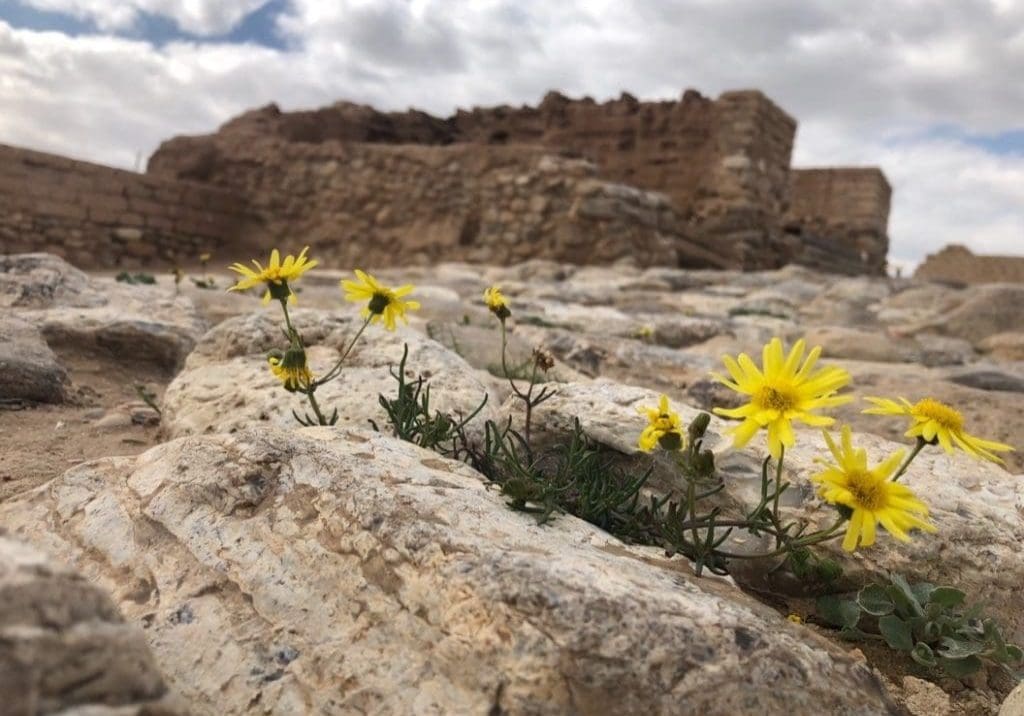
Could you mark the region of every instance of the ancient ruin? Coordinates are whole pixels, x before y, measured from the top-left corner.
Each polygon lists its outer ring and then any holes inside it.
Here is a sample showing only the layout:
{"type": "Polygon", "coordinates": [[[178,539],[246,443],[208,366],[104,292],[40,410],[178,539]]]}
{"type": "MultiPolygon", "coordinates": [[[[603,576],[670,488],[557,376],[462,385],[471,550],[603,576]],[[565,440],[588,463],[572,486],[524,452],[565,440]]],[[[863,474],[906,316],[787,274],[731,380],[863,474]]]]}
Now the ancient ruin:
{"type": "Polygon", "coordinates": [[[678,101],[642,102],[627,94],[606,103],[549,93],[538,106],[478,108],[440,119],[417,111],[390,114],[344,102],[313,111],[284,112],[272,105],[243,114],[212,135],[169,139],[151,158],[145,175],[0,146],[0,233],[5,251],[50,250],[86,267],[143,266],[192,262],[202,250],[225,254],[272,241],[309,245],[329,261],[379,266],[454,260],[499,263],[539,257],[581,264],[605,264],[628,258],[638,264],[703,268],[769,269],[796,263],[831,272],[881,274],[885,269],[890,188],[879,169],[792,169],[790,163],[797,122],[759,91],[726,92],[714,101],[688,89],[678,101]]]}
{"type": "Polygon", "coordinates": [[[1009,283],[1024,283],[1024,257],[1014,256],[976,255],[963,245],[948,245],[938,252],[927,256],[925,260],[916,270],[915,277],[922,279],[958,285],[969,284],[1011,282],[1009,283]]]}

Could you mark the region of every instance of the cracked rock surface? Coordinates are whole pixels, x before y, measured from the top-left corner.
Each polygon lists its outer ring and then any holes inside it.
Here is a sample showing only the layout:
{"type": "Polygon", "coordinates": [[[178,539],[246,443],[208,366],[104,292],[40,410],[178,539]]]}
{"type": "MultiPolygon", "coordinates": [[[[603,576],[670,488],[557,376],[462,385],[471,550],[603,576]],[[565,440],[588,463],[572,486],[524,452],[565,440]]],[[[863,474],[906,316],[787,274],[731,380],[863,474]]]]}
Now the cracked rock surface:
{"type": "Polygon", "coordinates": [[[658,550],[631,548],[579,520],[565,518],[539,529],[531,517],[505,509],[501,497],[468,467],[374,433],[344,429],[249,427],[234,434],[181,438],[134,458],[112,458],[77,467],[49,484],[0,506],[0,519],[13,533],[77,564],[91,581],[109,589],[129,620],[141,624],[168,680],[198,714],[375,713],[650,714],[693,713],[896,714],[896,710],[871,672],[835,645],[744,595],[727,580],[695,579],[682,559],[667,560],[658,550]]]}

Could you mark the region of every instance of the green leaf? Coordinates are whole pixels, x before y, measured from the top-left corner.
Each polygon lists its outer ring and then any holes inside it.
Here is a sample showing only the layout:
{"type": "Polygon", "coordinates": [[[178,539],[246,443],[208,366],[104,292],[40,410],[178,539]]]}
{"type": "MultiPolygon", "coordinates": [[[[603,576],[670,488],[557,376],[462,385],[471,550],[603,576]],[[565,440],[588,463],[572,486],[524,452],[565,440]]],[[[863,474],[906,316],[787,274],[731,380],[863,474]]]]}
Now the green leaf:
{"type": "Polygon", "coordinates": [[[911,591],[919,604],[924,605],[928,603],[931,599],[931,595],[936,588],[933,584],[926,582],[920,582],[910,586],[911,591]]]}
{"type": "Polygon", "coordinates": [[[949,659],[963,659],[980,653],[985,650],[985,645],[981,643],[969,640],[959,640],[949,637],[945,637],[941,639],[940,655],[949,659]]]}
{"type": "Polygon", "coordinates": [[[927,641],[933,641],[938,640],[942,633],[942,627],[937,623],[933,621],[926,621],[921,629],[921,637],[927,641]]]}
{"type": "Polygon", "coordinates": [[[895,607],[892,601],[884,588],[879,585],[872,584],[861,589],[857,598],[857,602],[863,611],[874,616],[883,616],[892,613],[895,607]]]}
{"type": "Polygon", "coordinates": [[[827,583],[832,582],[839,578],[842,574],[842,568],[840,564],[833,560],[827,559],[823,559],[818,564],[816,568],[818,578],[827,583]]]}
{"type": "Polygon", "coordinates": [[[1024,661],[1024,651],[1018,646],[1014,644],[1007,644],[1005,648],[1008,660],[1017,662],[1024,661]]]}
{"type": "Polygon", "coordinates": [[[886,642],[891,648],[904,651],[910,651],[914,646],[914,642],[910,626],[905,621],[894,615],[887,615],[879,618],[879,629],[886,642]]]}
{"type": "Polygon", "coordinates": [[[860,608],[855,601],[841,599],[834,595],[826,595],[818,598],[816,605],[817,614],[828,623],[844,629],[852,629],[857,626],[860,618],[860,608]]]}
{"type": "Polygon", "coordinates": [[[968,676],[972,674],[982,667],[982,661],[976,656],[971,656],[963,659],[952,659],[940,657],[939,662],[946,672],[955,678],[959,679],[968,676]]]}
{"type": "Polygon", "coordinates": [[[911,658],[916,662],[927,667],[934,667],[938,664],[933,651],[927,644],[920,642],[914,646],[910,653],[911,658]]]}
{"type": "Polygon", "coordinates": [[[950,587],[941,586],[936,588],[931,592],[929,601],[934,604],[938,604],[946,608],[953,608],[958,606],[964,602],[966,595],[960,590],[950,587]]]}
{"type": "Polygon", "coordinates": [[[896,606],[898,612],[905,616],[918,616],[923,613],[923,609],[914,592],[905,578],[899,574],[894,573],[890,575],[891,587],[887,589],[888,594],[896,606]]]}

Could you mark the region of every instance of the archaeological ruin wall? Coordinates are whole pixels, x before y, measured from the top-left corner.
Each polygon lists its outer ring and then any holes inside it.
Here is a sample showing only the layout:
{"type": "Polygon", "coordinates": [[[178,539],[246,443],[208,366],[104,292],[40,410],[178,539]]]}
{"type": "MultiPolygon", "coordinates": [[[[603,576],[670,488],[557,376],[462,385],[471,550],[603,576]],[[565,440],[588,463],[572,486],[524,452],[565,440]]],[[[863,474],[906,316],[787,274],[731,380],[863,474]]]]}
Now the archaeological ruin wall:
{"type": "MultiPolygon", "coordinates": [[[[227,122],[216,135],[176,138],[165,143],[150,160],[148,171],[154,175],[206,182],[241,192],[269,226],[290,227],[329,254],[376,252],[384,245],[391,247],[384,260],[399,253],[423,260],[454,259],[499,261],[510,255],[598,263],[629,255],[641,264],[660,263],[690,267],[770,268],[805,260],[810,264],[847,273],[880,272],[877,244],[870,247],[871,262],[862,260],[864,251],[847,247],[853,239],[841,223],[818,223],[808,239],[806,256],[793,218],[785,213],[791,199],[790,162],[796,122],[758,91],[727,92],[714,101],[689,90],[678,101],[642,102],[628,95],[603,103],[549,93],[537,107],[496,107],[461,111],[445,120],[419,112],[383,113],[366,106],[342,103],[316,110],[284,113],[272,104],[227,122]],[[580,160],[593,164],[588,191],[601,180],[611,193],[644,195],[643,203],[665,204],[654,214],[619,201],[609,202],[599,219],[576,211],[575,187],[564,194],[526,179],[545,155],[553,162],[580,160]],[[519,190],[505,194],[494,189],[497,168],[517,177],[519,190]],[[319,179],[296,162],[318,166],[328,179],[319,179]],[[614,251],[614,231],[631,235],[614,251]],[[580,250],[586,230],[593,250],[580,250]],[[530,201],[543,212],[526,212],[530,201]],[[837,259],[829,265],[830,245],[837,259]]],[[[573,176],[565,176],[563,186],[576,185],[573,176]]]]}
{"type": "Polygon", "coordinates": [[[877,168],[839,168],[792,169],[789,174],[789,202],[783,220],[787,232],[795,239],[792,248],[801,264],[842,273],[884,273],[889,245],[887,230],[892,190],[883,173],[877,168]]]}
{"type": "MultiPolygon", "coordinates": [[[[260,233],[274,243],[312,246],[316,256],[335,265],[429,264],[448,259],[497,264],[541,257],[582,264],[605,264],[628,258],[647,264],[673,265],[681,246],[717,268],[727,263],[714,253],[686,241],[667,196],[603,180],[592,163],[582,159],[556,156],[537,146],[401,145],[330,141],[321,143],[292,142],[265,135],[247,137],[236,145],[219,141],[214,173],[207,177],[248,197],[250,208],[264,218],[260,233]]],[[[198,168],[179,164],[186,175],[198,168]]],[[[197,156],[189,151],[176,156],[197,156]]]]}
{"type": "Polygon", "coordinates": [[[0,253],[45,251],[59,255],[78,266],[88,268],[169,267],[177,263],[195,264],[200,253],[243,244],[255,219],[237,193],[204,184],[156,177],[79,161],[40,152],[0,145],[0,253]]]}
{"type": "MultiPolygon", "coordinates": [[[[599,262],[630,255],[641,263],[663,262],[679,266],[761,268],[780,265],[781,210],[786,200],[786,179],[796,123],[759,92],[733,92],[713,101],[689,90],[679,102],[642,103],[628,95],[603,104],[549,93],[538,107],[473,109],[443,120],[418,112],[384,114],[364,106],[342,103],[314,111],[285,113],[272,106],[244,114],[208,137],[182,137],[166,142],[150,160],[150,174],[201,181],[242,191],[269,224],[298,226],[328,253],[344,252],[354,241],[356,253],[383,243],[413,244],[415,255],[423,256],[425,237],[436,238],[439,207],[451,208],[442,234],[462,236],[462,243],[442,240],[430,254],[440,258],[500,260],[508,253],[571,261],[599,262]],[[572,209],[575,199],[549,195],[545,215],[511,219],[524,210],[522,196],[503,196],[478,177],[420,176],[414,167],[460,165],[476,175],[520,159],[520,174],[531,172],[543,155],[591,162],[598,177],[624,196],[632,188],[663,193],[669,201],[652,224],[649,212],[623,206],[624,213],[593,218],[572,209]],[[321,164],[333,161],[334,183],[318,198],[308,178],[295,179],[306,170],[287,165],[312,153],[321,164]],[[371,209],[380,201],[402,208],[383,213],[384,222],[366,219],[373,212],[339,193],[359,193],[358,185],[368,185],[371,209]],[[635,237],[613,252],[611,231],[623,231],[631,235],[653,234],[641,244],[661,247],[637,253],[635,237]],[[397,162],[401,153],[410,156],[399,176],[374,178],[371,169],[397,162]],[[574,244],[583,230],[591,231],[591,251],[580,251],[574,244]],[[562,229],[547,242],[538,239],[555,223],[562,229]],[[298,186],[303,206],[283,207],[293,197],[298,186]],[[505,218],[486,222],[483,213],[505,218]],[[504,250],[494,254],[497,236],[504,250]]],[[[645,202],[663,202],[648,195],[645,202]]]]}
{"type": "Polygon", "coordinates": [[[311,246],[317,256],[340,265],[375,266],[457,260],[492,263],[538,258],[600,265],[626,259],[639,264],[707,268],[767,269],[793,262],[841,273],[882,273],[886,262],[889,187],[879,170],[793,170],[789,167],[797,122],[758,91],[736,91],[711,100],[689,89],[676,101],[642,102],[628,94],[604,103],[549,93],[538,106],[474,108],[443,119],[420,112],[382,113],[370,107],[343,102],[317,110],[282,113],[274,104],[238,116],[211,135],[170,139],[151,157],[145,175],[0,145],[0,252],[50,250],[85,268],[159,267],[192,262],[202,251],[228,257],[276,246],[311,246]]]}
{"type": "Polygon", "coordinates": [[[916,278],[958,285],[1005,282],[1010,283],[1024,283],[1024,256],[974,255],[966,246],[950,245],[935,254],[929,255],[918,267],[914,274],[916,278]]]}

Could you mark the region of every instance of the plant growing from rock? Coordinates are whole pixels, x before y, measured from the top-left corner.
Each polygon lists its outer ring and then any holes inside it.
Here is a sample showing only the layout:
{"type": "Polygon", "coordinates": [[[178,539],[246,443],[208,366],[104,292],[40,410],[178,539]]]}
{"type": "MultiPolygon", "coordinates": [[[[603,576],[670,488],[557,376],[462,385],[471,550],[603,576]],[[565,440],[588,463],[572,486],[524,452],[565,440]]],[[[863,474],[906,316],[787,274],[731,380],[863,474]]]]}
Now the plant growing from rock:
{"type": "Polygon", "coordinates": [[[321,408],[315,394],[318,389],[341,375],[345,361],[368,326],[374,322],[382,322],[387,330],[395,330],[398,318],[407,323],[406,311],[419,309],[419,303],[405,298],[414,288],[411,284],[392,289],[380,283],[370,275],[358,269],[354,270],[358,281],[342,280],[339,285],[345,292],[346,300],[365,304],[361,311],[364,321],[333,366],[319,377],[315,376],[308,365],[305,342],[292,323],[288,306],[297,302],[296,294],[289,284],[317,265],[318,261],[307,259],[307,247],[297,256],[287,255],[282,262],[278,249],[273,250],[266,267],[253,259],[254,269],[239,263],[229,266],[242,277],[228,291],[246,290],[262,284],[265,288],[263,299],[264,306],[274,299],[280,303],[285,323],[283,331],[287,344],[287,348],[271,350],[267,357],[269,369],[282,383],[286,391],[304,395],[313,413],[312,417],[306,411],[301,416],[293,409],[292,414],[299,423],[306,426],[336,424],[338,419],[337,408],[328,416],[321,408]]]}
{"type": "Polygon", "coordinates": [[[545,351],[539,348],[534,350],[529,363],[529,375],[526,381],[528,385],[525,391],[516,383],[516,375],[509,369],[507,355],[507,320],[511,315],[509,303],[498,286],[492,286],[485,290],[483,297],[484,303],[501,324],[501,365],[504,376],[508,382],[513,393],[524,405],[525,416],[523,434],[521,443],[529,462],[533,461],[533,451],[531,440],[532,415],[535,408],[554,395],[554,391],[545,385],[535,392],[538,381],[538,371],[545,374],[553,367],[553,358],[545,351]]]}
{"type": "Polygon", "coordinates": [[[986,662],[1007,668],[1024,663],[1024,651],[1018,646],[1006,642],[997,623],[993,619],[984,617],[980,606],[965,607],[965,593],[951,586],[937,586],[928,582],[910,583],[901,575],[892,573],[886,583],[874,583],[865,586],[850,599],[829,595],[817,599],[816,612],[823,620],[840,629],[844,639],[879,639],[895,650],[905,652],[917,663],[929,669],[940,668],[954,678],[963,678],[980,669],[986,662]]]}
{"type": "MultiPolygon", "coordinates": [[[[406,344],[397,370],[390,368],[390,374],[397,382],[397,395],[393,399],[379,395],[379,402],[386,414],[395,437],[441,453],[448,457],[459,459],[463,454],[460,444],[465,442],[465,429],[469,423],[486,405],[488,398],[486,393],[477,408],[468,416],[457,421],[447,414],[430,410],[430,387],[421,375],[411,382],[406,380],[406,364],[408,356],[408,348],[406,344]]],[[[372,427],[379,432],[379,426],[371,420],[372,427]]]]}

